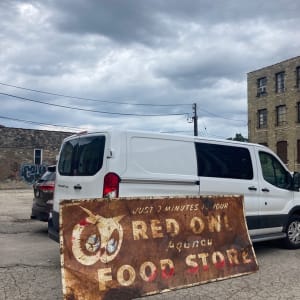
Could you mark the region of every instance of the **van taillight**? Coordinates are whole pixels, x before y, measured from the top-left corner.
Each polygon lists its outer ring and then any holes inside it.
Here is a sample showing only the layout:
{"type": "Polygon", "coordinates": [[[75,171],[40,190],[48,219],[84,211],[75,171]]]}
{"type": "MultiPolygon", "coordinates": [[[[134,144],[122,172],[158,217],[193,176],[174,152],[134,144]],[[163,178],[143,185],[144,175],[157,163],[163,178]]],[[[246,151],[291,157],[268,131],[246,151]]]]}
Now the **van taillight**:
{"type": "Polygon", "coordinates": [[[106,198],[115,198],[119,196],[119,186],[120,178],[117,174],[113,173],[107,173],[104,178],[103,189],[103,197],[106,198]]]}

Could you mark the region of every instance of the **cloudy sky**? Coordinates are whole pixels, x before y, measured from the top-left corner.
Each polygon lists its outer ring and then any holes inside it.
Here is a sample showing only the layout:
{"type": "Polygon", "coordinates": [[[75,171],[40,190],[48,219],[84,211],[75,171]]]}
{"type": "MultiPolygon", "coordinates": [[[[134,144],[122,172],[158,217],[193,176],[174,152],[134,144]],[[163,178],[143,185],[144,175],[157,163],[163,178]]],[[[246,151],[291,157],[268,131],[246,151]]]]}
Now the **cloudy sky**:
{"type": "Polygon", "coordinates": [[[93,130],[111,127],[147,130],[159,132],[175,132],[193,135],[192,113],[192,104],[197,103],[199,134],[203,136],[229,138],[240,132],[247,137],[247,73],[292,57],[300,55],[300,1],[292,0],[261,1],[257,0],[188,0],[182,1],[158,0],[52,0],[28,1],[0,0],[0,125],[15,127],[70,131],[93,130]]]}

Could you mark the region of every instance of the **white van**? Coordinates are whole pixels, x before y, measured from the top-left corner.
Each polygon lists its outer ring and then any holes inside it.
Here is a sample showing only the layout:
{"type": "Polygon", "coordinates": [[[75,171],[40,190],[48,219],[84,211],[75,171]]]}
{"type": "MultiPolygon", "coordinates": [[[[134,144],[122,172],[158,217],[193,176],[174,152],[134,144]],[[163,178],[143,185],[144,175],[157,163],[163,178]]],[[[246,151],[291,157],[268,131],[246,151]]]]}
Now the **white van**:
{"type": "Polygon", "coordinates": [[[244,194],[247,223],[252,242],[274,239],[284,239],[285,245],[289,248],[300,248],[300,208],[299,173],[292,175],[278,157],[269,149],[261,145],[223,140],[209,139],[201,137],[181,136],[131,131],[107,131],[103,132],[78,134],[65,139],[61,147],[58,164],[54,197],[54,205],[48,228],[50,237],[58,242],[59,218],[59,202],[63,199],[72,199],[131,196],[197,195],[202,194],[244,194]]]}

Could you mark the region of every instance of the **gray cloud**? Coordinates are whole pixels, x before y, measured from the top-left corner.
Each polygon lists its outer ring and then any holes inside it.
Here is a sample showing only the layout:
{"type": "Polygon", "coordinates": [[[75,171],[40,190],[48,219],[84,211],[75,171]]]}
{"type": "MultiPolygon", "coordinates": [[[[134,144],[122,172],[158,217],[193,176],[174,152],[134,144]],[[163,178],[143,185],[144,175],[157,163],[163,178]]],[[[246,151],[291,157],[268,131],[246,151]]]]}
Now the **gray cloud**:
{"type": "MultiPolygon", "coordinates": [[[[300,46],[299,17],[300,2],[291,0],[279,1],[193,1],[130,0],[90,1],[72,0],[64,1],[52,0],[36,1],[2,0],[0,4],[0,64],[0,82],[56,93],[116,102],[133,103],[125,105],[113,103],[68,99],[57,96],[37,93],[0,85],[0,92],[64,105],[111,112],[143,114],[147,113],[160,114],[191,113],[194,101],[198,104],[199,128],[203,135],[233,136],[237,131],[247,135],[247,113],[246,72],[298,55],[300,46]],[[156,104],[187,104],[167,107],[154,106],[156,104]],[[152,106],[136,106],[132,104],[147,104],[152,106]]],[[[186,121],[187,116],[149,117],[138,117],[100,114],[43,105],[0,96],[1,114],[14,118],[93,129],[110,126],[161,131],[184,131],[193,132],[192,125],[186,121]]],[[[0,123],[9,126],[38,126],[0,119],[0,123]]]]}
{"type": "Polygon", "coordinates": [[[242,2],[235,0],[229,0],[225,2],[221,0],[212,1],[208,0],[195,1],[191,0],[175,2],[171,0],[160,0],[144,1],[130,0],[126,1],[118,0],[104,1],[92,0],[88,1],[72,0],[67,1],[45,1],[44,4],[54,10],[51,17],[53,23],[62,31],[70,32],[78,34],[99,34],[121,43],[144,43],[147,45],[153,44],[157,46],[164,39],[170,40],[175,37],[178,37],[178,31],[181,23],[193,25],[201,23],[206,25],[227,23],[236,24],[236,22],[259,19],[265,19],[273,22],[276,21],[290,19],[299,19],[300,2],[289,0],[265,1],[246,1],[242,2]]]}

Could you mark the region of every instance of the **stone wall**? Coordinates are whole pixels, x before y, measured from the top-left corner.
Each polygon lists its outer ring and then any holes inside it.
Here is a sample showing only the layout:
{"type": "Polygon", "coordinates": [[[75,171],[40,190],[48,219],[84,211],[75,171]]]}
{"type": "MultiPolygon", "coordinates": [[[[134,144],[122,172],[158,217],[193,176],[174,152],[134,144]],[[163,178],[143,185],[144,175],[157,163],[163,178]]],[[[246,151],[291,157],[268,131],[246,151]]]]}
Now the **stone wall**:
{"type": "Polygon", "coordinates": [[[58,155],[61,144],[65,137],[72,135],[72,133],[68,132],[51,131],[15,128],[4,127],[0,126],[0,183],[8,183],[14,181],[22,181],[22,166],[32,166],[31,171],[37,170],[38,173],[42,168],[34,166],[34,149],[42,149],[42,164],[44,167],[56,163],[56,156],[58,155]]]}

